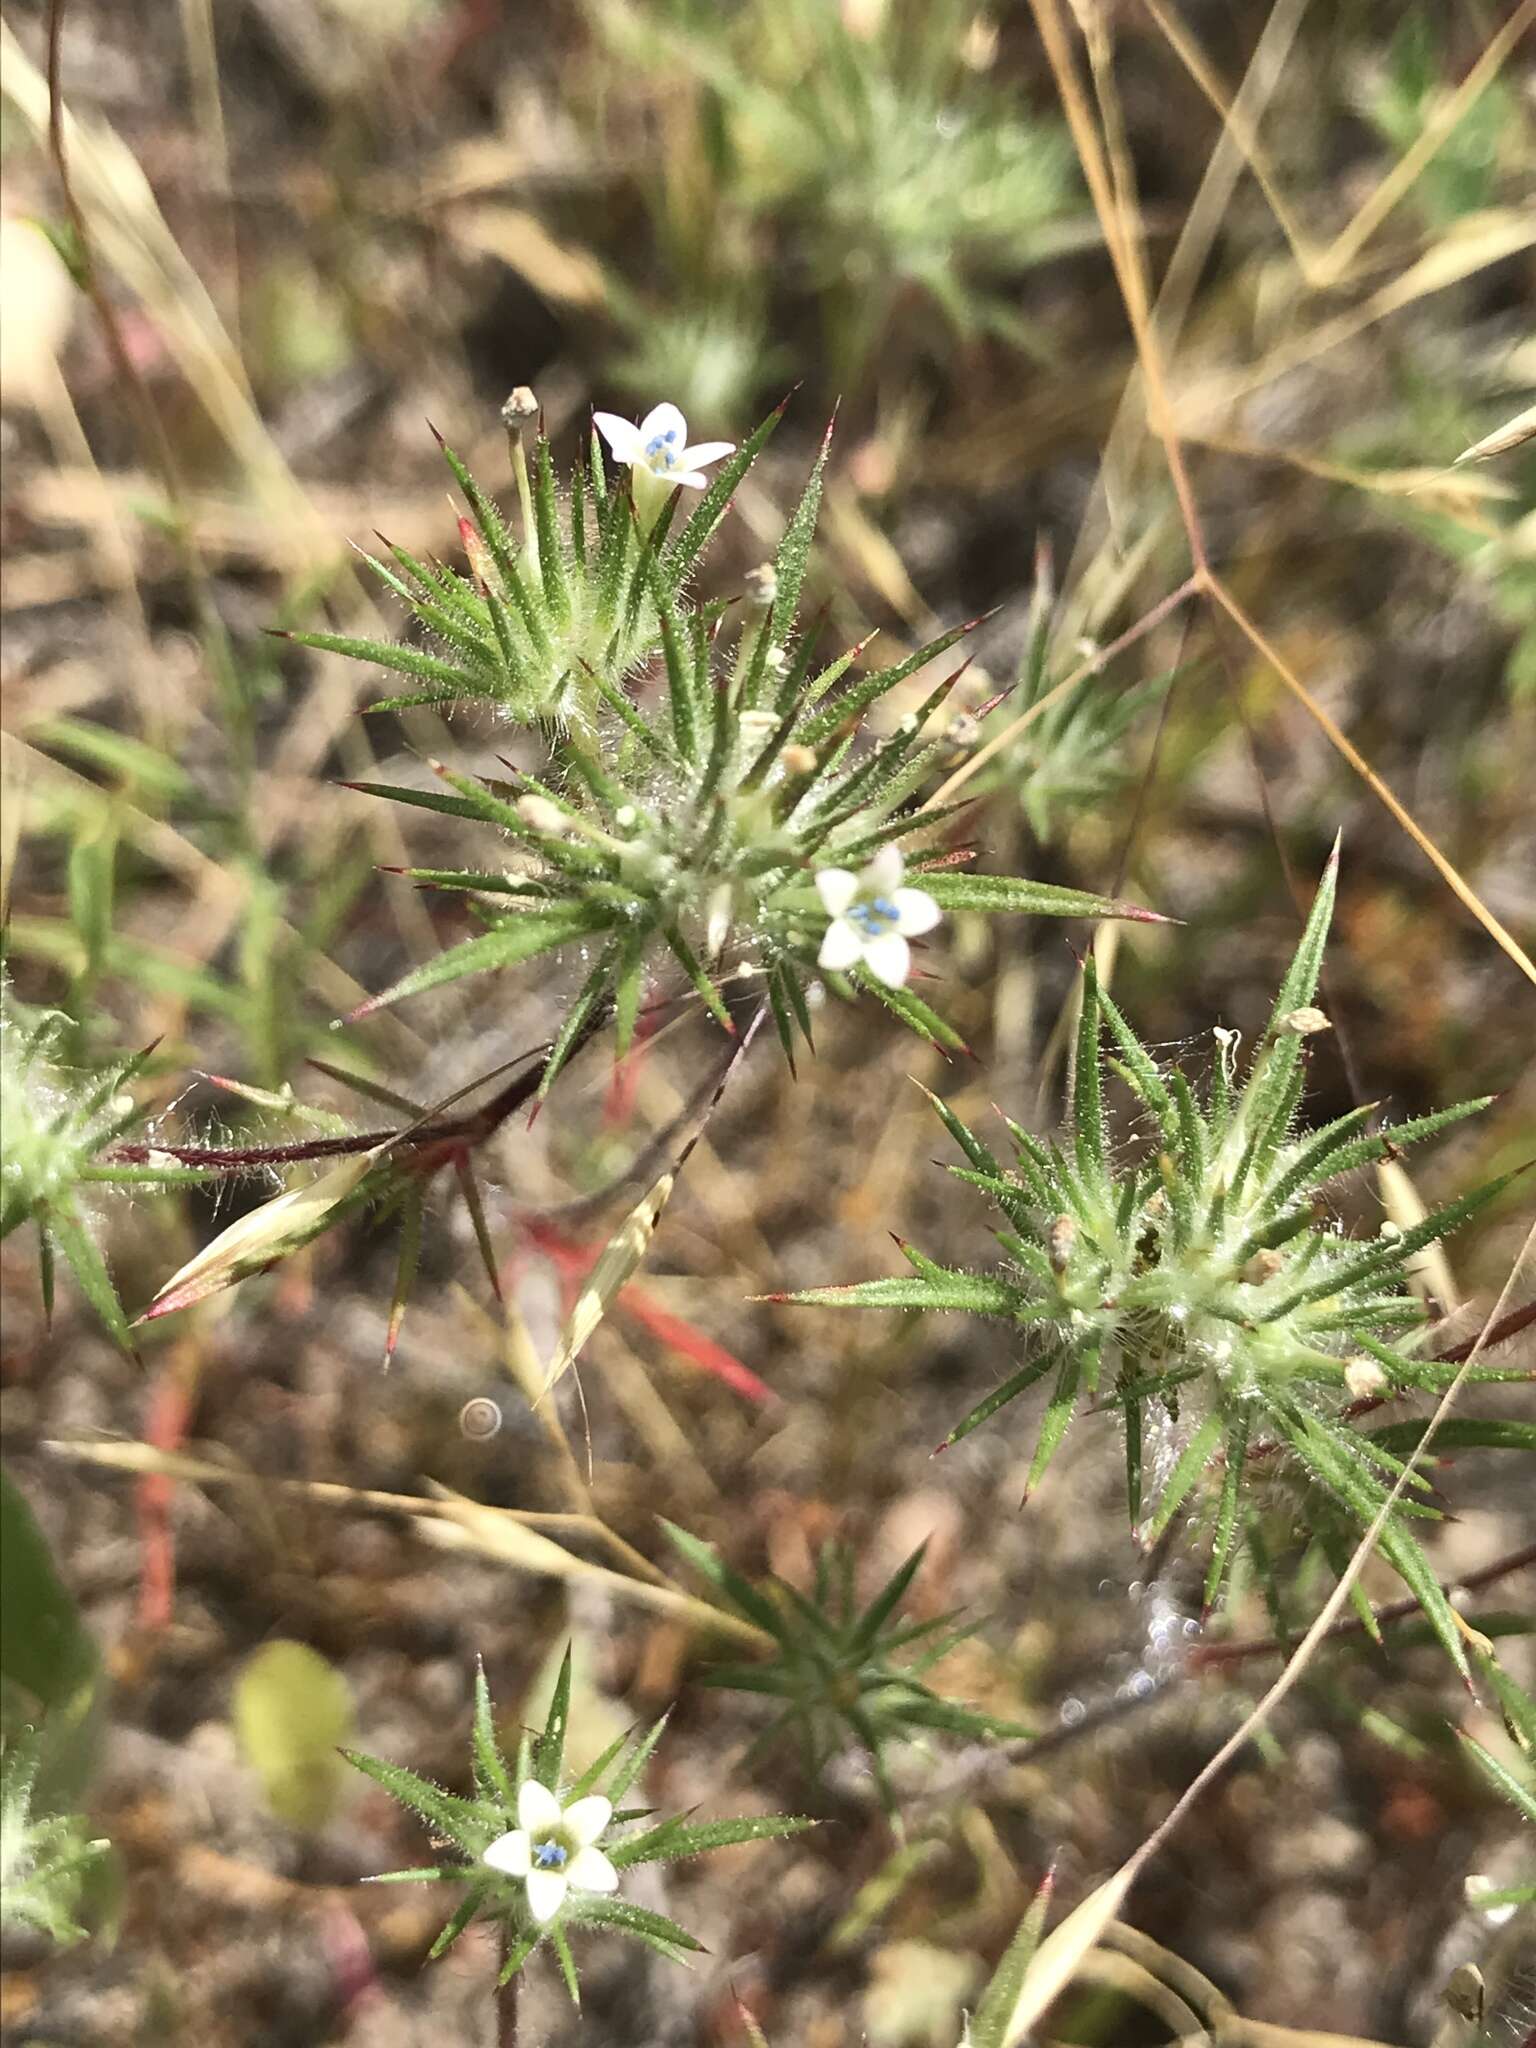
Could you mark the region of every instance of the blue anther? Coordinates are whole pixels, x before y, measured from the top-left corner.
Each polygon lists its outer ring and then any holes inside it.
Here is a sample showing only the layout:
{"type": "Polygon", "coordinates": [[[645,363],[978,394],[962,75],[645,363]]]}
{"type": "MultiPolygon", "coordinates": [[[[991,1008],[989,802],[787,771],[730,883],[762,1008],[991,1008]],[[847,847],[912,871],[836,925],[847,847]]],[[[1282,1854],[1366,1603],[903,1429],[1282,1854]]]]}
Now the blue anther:
{"type": "Polygon", "coordinates": [[[866,934],[877,935],[885,928],[899,923],[899,912],[891,900],[882,896],[856,903],[846,913],[849,919],[866,934]]]}

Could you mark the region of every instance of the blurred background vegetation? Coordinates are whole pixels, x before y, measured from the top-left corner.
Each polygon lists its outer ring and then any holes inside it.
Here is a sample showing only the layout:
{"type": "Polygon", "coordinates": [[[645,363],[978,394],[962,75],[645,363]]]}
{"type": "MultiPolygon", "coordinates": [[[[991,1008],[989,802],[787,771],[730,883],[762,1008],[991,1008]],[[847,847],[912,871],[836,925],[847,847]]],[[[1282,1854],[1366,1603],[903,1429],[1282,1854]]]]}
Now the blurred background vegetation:
{"type": "MultiPolygon", "coordinates": [[[[1178,597],[1191,560],[1103,235],[1030,9],[960,0],[192,0],[149,10],[70,0],[57,44],[72,191],[49,144],[48,12],[16,0],[4,26],[1,249],[8,1143],[34,1103],[76,1103],[70,1144],[122,1123],[276,1137],[294,1097],[361,1126],[372,1113],[326,1067],[434,1099],[544,1039],[564,989],[477,982],[337,1034],[331,1022],[462,931],[462,912],[379,870],[463,859],[453,820],[391,811],[337,785],[440,753],[495,773],[494,721],[358,715],[370,678],[268,630],[398,631],[353,564],[376,530],[424,557],[458,546],[429,420],[506,492],[505,396],[531,384],[564,459],[590,412],[679,402],[696,436],[737,440],[793,384],[787,422],[743,488],[710,572],[728,597],[772,548],[833,407],[838,428],[808,592],[847,643],[877,628],[883,660],[985,611],[952,742],[988,865],[1150,902],[1180,925],[1120,928],[1104,971],[1146,1039],[1209,1059],[1211,1025],[1257,1029],[1335,830],[1346,853],[1311,1105],[1319,1120],[1377,1099],[1406,1117],[1485,1091],[1500,1101],[1345,1209],[1365,1229],[1521,1163],[1536,1131],[1531,988],[1512,954],[1536,918],[1536,443],[1455,463],[1533,398],[1533,7],[1429,0],[1082,0],[1079,70],[1113,163],[1129,177],[1205,544],[1229,591],[1509,936],[1498,944],[1224,613],[1178,597]]],[[[574,1459],[523,1389],[606,1225],[592,1197],[677,1114],[719,1054],[708,1020],[690,1020],[617,1076],[591,1057],[499,1141],[490,1218],[512,1316],[495,1309],[458,1211],[426,1232],[419,1299],[385,1376],[392,1257],[359,1227],[126,1346],[124,1322],[231,1211],[200,1188],[59,1191],[73,1231],[47,1323],[29,1229],[4,1241],[6,1536],[44,1667],[5,1664],[7,1701],[49,1703],[58,1740],[28,1795],[114,1844],[79,1864],[87,1944],[53,1954],[36,1927],[9,1942],[0,2018],[17,2042],[384,2043],[488,2039],[486,1948],[419,1970],[441,1915],[430,1894],[355,1884],[426,1851],[385,1801],[331,1768],[342,1739],[449,1780],[464,1767],[475,1655],[525,1720],[574,1632],[580,1751],[680,1698],[652,1796],[670,1808],[818,1810],[834,1824],[676,1879],[679,1911],[713,1951],[688,1977],[595,1955],[579,2024],[546,1984],[529,1995],[534,2040],[743,2043],[742,2000],[774,2043],[945,2048],[1049,1859],[1073,1896],[1135,1845],[1277,1667],[1265,1652],[1192,1664],[1201,1569],[1139,1556],[1115,1507],[1118,1457],[1086,1427],[1021,1514],[1029,1438],[998,1425],[930,1465],[928,1449],[1003,1369],[987,1325],[798,1316],[747,1297],[890,1270],[890,1230],[945,1256],[976,1224],[941,1198],[923,1081],[974,1123],[992,1100],[1038,1129],[1055,1120],[1076,964],[1059,926],[959,922],[938,962],[944,1005],[977,1057],[951,1066],[868,1007],[827,1013],[798,1081],[760,1044],[698,1146],[649,1256],[561,1394],[574,1459]],[[953,1742],[888,1757],[907,1829],[897,1838],[860,1745],[819,1728],[814,1785],[746,1697],[698,1687],[700,1632],[593,1567],[681,1575],[658,1510],[746,1574],[806,1587],[834,1543],[867,1601],[925,1538],[913,1614],[976,1621],[924,1684],[1051,1742],[1027,1755],[953,1742]],[[491,1507],[577,1515],[559,1573],[474,1522],[433,1515],[431,1482],[491,1507]]],[[[1138,1891],[1131,1918],[1157,1943],[1061,2010],[1055,2039],[1129,2047],[1179,2038],[1179,2011],[1135,1980],[1187,1957],[1252,2020],[1408,2043],[1524,2040],[1531,1925],[1470,1910],[1466,1879],[1512,1884],[1532,1851],[1449,1729],[1501,1737],[1407,1629],[1333,1652],[1138,1891]],[[1490,2020],[1453,2034],[1441,1987],[1468,1960],[1488,1976],[1490,2020]]],[[[1529,1543],[1529,1481],[1473,1450],[1436,1475],[1454,1511],[1432,1546],[1448,1584],[1529,1543]]],[[[1473,1335],[1518,1255],[1531,1207],[1517,1186],[1427,1276],[1456,1342],[1473,1335]]],[[[1530,1567],[1486,1595],[1511,1626],[1534,1605],[1530,1567]]],[[[1231,1632],[1268,1635],[1256,1595],[1231,1632]]]]}

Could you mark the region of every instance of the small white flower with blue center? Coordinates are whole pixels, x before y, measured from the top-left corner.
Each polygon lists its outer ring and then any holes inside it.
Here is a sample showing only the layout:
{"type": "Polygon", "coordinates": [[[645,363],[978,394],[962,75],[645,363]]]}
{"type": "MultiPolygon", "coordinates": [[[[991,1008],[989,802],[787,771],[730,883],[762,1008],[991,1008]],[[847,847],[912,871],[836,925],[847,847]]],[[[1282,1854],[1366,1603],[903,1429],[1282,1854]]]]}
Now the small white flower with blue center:
{"type": "Polygon", "coordinates": [[[904,859],[897,846],[886,845],[859,875],[842,868],[823,869],[815,875],[815,886],[830,920],[818,955],[819,965],[826,970],[844,972],[860,963],[883,984],[895,988],[905,984],[911,969],[910,938],[932,930],[943,914],[932,898],[921,890],[902,886],[904,859]]]}
{"type": "Polygon", "coordinates": [[[709,482],[703,468],[734,452],[735,444],[716,441],[687,446],[687,422],[679,408],[669,402],[655,406],[638,425],[607,412],[593,412],[593,423],[605,439],[615,462],[631,468],[637,509],[648,524],[676,486],[703,491],[709,482]]]}
{"type": "Polygon", "coordinates": [[[569,1889],[612,1894],[618,1887],[618,1874],[610,1859],[595,1845],[612,1818],[612,1803],[598,1793],[580,1798],[564,1809],[555,1794],[536,1780],[523,1782],[518,1793],[518,1828],[499,1837],[483,1852],[483,1861],[499,1873],[524,1880],[530,1916],[541,1927],[558,1915],[569,1889]]]}

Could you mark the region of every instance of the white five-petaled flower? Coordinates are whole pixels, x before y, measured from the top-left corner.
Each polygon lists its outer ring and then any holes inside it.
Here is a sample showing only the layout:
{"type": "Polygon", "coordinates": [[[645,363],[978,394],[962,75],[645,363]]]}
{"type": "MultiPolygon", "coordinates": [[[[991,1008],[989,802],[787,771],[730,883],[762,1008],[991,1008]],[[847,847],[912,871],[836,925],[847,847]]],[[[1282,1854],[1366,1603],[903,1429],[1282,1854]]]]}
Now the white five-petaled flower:
{"type": "Polygon", "coordinates": [[[654,407],[638,425],[607,412],[593,412],[593,423],[605,438],[615,461],[632,469],[638,510],[653,516],[675,486],[703,490],[709,483],[702,467],[734,452],[735,443],[705,442],[691,447],[687,444],[687,423],[679,407],[665,402],[654,407]]]}
{"type": "Polygon", "coordinates": [[[903,986],[911,969],[909,938],[932,930],[943,915],[931,896],[920,890],[902,886],[903,856],[895,845],[886,845],[860,874],[839,867],[820,870],[815,877],[815,886],[830,920],[818,955],[821,968],[841,972],[861,963],[887,987],[903,986]]]}
{"type": "Polygon", "coordinates": [[[611,1860],[595,1846],[614,1812],[609,1798],[596,1794],[581,1797],[563,1809],[555,1794],[536,1780],[527,1780],[519,1788],[517,1808],[519,1827],[499,1837],[484,1851],[482,1860],[500,1873],[524,1880],[530,1915],[540,1927],[551,1921],[563,1905],[568,1889],[605,1893],[616,1891],[619,1877],[611,1860]]]}

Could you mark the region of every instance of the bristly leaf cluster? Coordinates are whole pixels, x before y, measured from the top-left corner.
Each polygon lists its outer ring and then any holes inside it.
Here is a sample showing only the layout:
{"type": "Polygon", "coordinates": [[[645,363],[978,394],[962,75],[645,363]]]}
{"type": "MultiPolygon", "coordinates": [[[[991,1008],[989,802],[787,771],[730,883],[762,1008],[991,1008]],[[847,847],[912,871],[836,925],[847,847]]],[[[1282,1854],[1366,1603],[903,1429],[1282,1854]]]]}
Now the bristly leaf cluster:
{"type": "MultiPolygon", "coordinates": [[[[800,1292],[790,1300],[848,1307],[960,1310],[1010,1321],[1027,1347],[1027,1359],[956,1426],[945,1443],[956,1442],[1038,1382],[1050,1388],[1028,1481],[1034,1487],[1074,1419],[1091,1403],[1121,1415],[1132,1523],[1152,1542],[1182,1509],[1206,1519],[1212,1533],[1205,1602],[1217,1605],[1235,1552],[1246,1545],[1262,1579],[1268,1566],[1254,1498],[1261,1476],[1282,1477],[1305,1491],[1301,1520],[1332,1564],[1342,1565],[1350,1538],[1382,1505],[1423,1425],[1367,1431],[1356,1420],[1385,1400],[1445,1386],[1457,1367],[1417,1356],[1411,1339],[1426,1313],[1404,1280],[1411,1260],[1495,1197],[1513,1174],[1461,1196],[1405,1231],[1388,1224],[1375,1240],[1350,1240],[1328,1219],[1321,1192],[1342,1174],[1390,1156],[1486,1106],[1470,1101],[1391,1128],[1371,1128],[1375,1104],[1354,1109],[1317,1131],[1295,1128],[1305,1077],[1305,1041],[1328,1022],[1312,1005],[1336,889],[1336,852],[1245,1078],[1237,1084],[1233,1034],[1224,1034],[1204,1100],[1181,1070],[1155,1060],[1086,966],[1067,1133],[1050,1143],[1009,1122],[1013,1158],[1007,1166],[941,1102],[934,1105],[968,1161],[950,1172],[991,1196],[1006,1222],[996,1236],[1007,1263],[991,1274],[945,1268],[905,1245],[911,1276],[800,1292]],[[1127,1086],[1155,1130],[1155,1152],[1137,1164],[1116,1159],[1105,1117],[1104,1082],[1110,1070],[1127,1086]]],[[[1423,1607],[1445,1649],[1466,1670],[1461,1631],[1410,1524],[1437,1513],[1419,1474],[1385,1528],[1380,1547],[1423,1607]]],[[[1500,1425],[1486,1440],[1536,1446],[1536,1427],[1500,1425]]],[[[1521,1368],[1475,1367],[1478,1379],[1524,1377],[1521,1368]]]]}
{"type": "MultiPolygon", "coordinates": [[[[1084,891],[952,870],[968,856],[935,842],[957,807],[916,808],[944,762],[942,723],[927,731],[957,679],[947,673],[890,729],[872,734],[871,713],[967,634],[959,625],[887,668],[858,673],[859,646],[821,662],[799,606],[821,499],[825,442],[776,553],[728,631],[729,607],[694,600],[686,585],[707,538],[778,416],[771,415],[721,470],[675,540],[666,538],[673,504],[646,530],[593,452],[590,486],[572,485],[572,508],[595,505],[623,574],[612,598],[595,599],[608,640],[579,652],[563,641],[556,666],[535,683],[510,629],[500,631],[496,579],[525,594],[554,561],[569,615],[589,617],[588,584],[606,590],[602,537],[576,544],[587,511],[572,509],[571,543],[558,548],[556,484],[542,444],[521,553],[484,493],[456,467],[475,514],[477,580],[437,571],[425,623],[458,649],[448,658],[317,635],[309,642],[423,675],[432,687],[411,701],[493,696],[521,719],[544,721],[548,763],[538,775],[511,769],[507,781],[476,778],[434,762],[443,791],[363,783],[366,792],[487,825],[500,837],[502,858],[480,869],[408,871],[423,885],[467,894],[484,929],[403,977],[366,1010],[473,975],[578,947],[588,970],[568,1009],[542,1084],[546,1089],[591,1023],[613,1013],[620,1050],[631,1042],[650,978],[677,973],[727,1028],[726,984],[740,975],[762,978],[786,1049],[810,1028],[807,996],[830,919],[814,881],[821,871],[859,869],[888,847],[909,858],[933,907],[1058,916],[1151,916],[1084,891]]],[[[960,1040],[921,998],[858,967],[823,977],[840,996],[866,987],[918,1032],[951,1047],[960,1040]]]]}
{"type": "Polygon", "coordinates": [[[444,457],[470,511],[459,521],[468,574],[383,542],[394,566],[368,553],[363,558],[392,594],[404,604],[425,646],[319,632],[287,634],[296,643],[368,662],[405,677],[417,687],[374,703],[373,711],[487,701],[519,723],[569,729],[591,740],[604,709],[624,704],[624,684],[662,644],[664,610],[676,603],[742,478],[779,421],[781,405],[722,466],[676,538],[667,538],[676,501],[651,532],[644,531],[629,490],[607,475],[599,436],[592,432],[587,461],[574,464],[563,505],[547,437],[538,432],[531,475],[515,420],[508,425],[523,516],[521,539],[452,448],[443,443],[444,457]]]}
{"type": "Polygon", "coordinates": [[[484,1671],[477,1674],[472,1739],[472,1797],[458,1796],[400,1766],[349,1749],[348,1759],[426,1823],[438,1845],[457,1852],[457,1861],[389,1873],[375,1882],[449,1881],[464,1885],[464,1896],[432,1946],[431,1957],[441,1956],[475,1919],[490,1921],[505,1930],[501,1983],[515,1975],[542,1944],[549,1943],[571,1998],[579,2003],[579,1980],[568,1936],[578,1927],[614,1929],[675,1962],[701,1950],[701,1944],[671,1918],[609,1892],[587,1891],[573,1883],[552,1916],[536,1918],[527,1882],[486,1861],[486,1852],[519,1827],[520,1796],[530,1783],[540,1787],[566,1810],[597,1795],[613,1811],[606,1825],[618,1833],[605,1841],[606,1862],[619,1874],[639,1864],[681,1860],[734,1844],[792,1835],[815,1824],[810,1820],[783,1816],[756,1816],[695,1824],[678,1817],[650,1824],[650,1809],[623,1806],[664,1730],[665,1716],[644,1733],[620,1735],[587,1769],[567,1782],[564,1759],[573,1679],[570,1649],[566,1648],[542,1732],[523,1731],[510,1762],[501,1748],[484,1671]]]}
{"type": "Polygon", "coordinates": [[[1172,670],[1126,688],[1092,670],[1058,697],[1054,693],[1066,679],[1060,652],[1060,624],[1053,619],[1048,588],[1041,582],[1015,684],[987,720],[959,719],[950,736],[967,748],[994,738],[994,730],[1015,724],[1032,711],[1036,713],[977,779],[981,793],[1012,792],[1036,837],[1043,845],[1059,837],[1069,822],[1112,801],[1132,776],[1131,735],[1139,720],[1161,702],[1176,679],[1172,670]]]}
{"type": "Polygon", "coordinates": [[[128,1089],[143,1069],[152,1048],[85,1074],[64,1065],[59,1053],[72,1024],[61,1012],[30,1012],[12,1001],[8,990],[0,994],[0,1123],[4,1132],[3,1162],[0,1166],[0,1240],[27,1221],[37,1228],[41,1287],[45,1309],[51,1316],[57,1262],[61,1257],[99,1318],[125,1351],[133,1350],[128,1320],[98,1241],[90,1205],[93,1192],[108,1185],[157,1186],[194,1183],[203,1176],[169,1160],[125,1165],[104,1160],[104,1153],[144,1120],[144,1114],[128,1089]]]}
{"type": "Polygon", "coordinates": [[[1037,345],[1004,283],[1089,234],[1060,121],[1030,109],[992,75],[997,34],[966,0],[898,0],[886,7],[854,9],[832,0],[781,0],[776,7],[729,9],[695,4],[638,7],[615,0],[598,17],[624,68],[662,72],[678,118],[672,149],[694,151],[701,228],[683,220],[669,184],[652,181],[656,231],[672,254],[673,288],[620,294],[619,313],[649,361],[647,326],[669,334],[713,332],[717,349],[760,329],[766,293],[811,298],[826,327],[825,361],[835,379],[856,386],[899,315],[903,345],[936,348],[986,332],[1037,345]]]}
{"type": "Polygon", "coordinates": [[[761,1695],[780,1703],[776,1715],[751,1746],[754,1756],[785,1736],[797,1740],[807,1780],[816,1781],[833,1758],[851,1743],[867,1754],[884,1808],[894,1817],[897,1804],[887,1771],[886,1750],[936,1730],[976,1741],[1030,1735],[1029,1728],[973,1710],[937,1694],[925,1682],[926,1674],[975,1630],[950,1613],[915,1623],[902,1617],[900,1609],[927,1547],[918,1546],[863,1609],[855,1599],[855,1555],[844,1545],[828,1544],[817,1555],[814,1587],[809,1597],[776,1575],[755,1585],[725,1563],[710,1546],[667,1522],[662,1523],[671,1541],[733,1611],[773,1638],[774,1653],[762,1662],[708,1665],[700,1676],[706,1686],[761,1695]]]}
{"type": "Polygon", "coordinates": [[[33,1796],[40,1756],[40,1737],[28,1733],[7,1746],[0,1758],[0,1929],[13,1933],[22,1928],[34,1929],[63,1947],[85,1939],[86,1930],[78,1923],[81,1895],[89,1873],[109,1851],[107,1841],[87,1839],[84,1821],[73,1815],[34,1814],[33,1796]]]}

